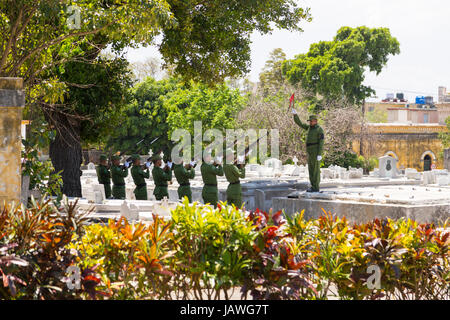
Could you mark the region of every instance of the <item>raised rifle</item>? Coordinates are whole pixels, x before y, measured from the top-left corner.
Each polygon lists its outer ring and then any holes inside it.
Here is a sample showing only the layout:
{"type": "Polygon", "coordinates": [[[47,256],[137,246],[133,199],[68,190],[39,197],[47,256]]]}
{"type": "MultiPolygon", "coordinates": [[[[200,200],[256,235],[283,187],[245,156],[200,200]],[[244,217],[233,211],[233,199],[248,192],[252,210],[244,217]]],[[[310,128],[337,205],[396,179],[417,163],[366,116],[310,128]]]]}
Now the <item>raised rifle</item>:
{"type": "Polygon", "coordinates": [[[246,160],[250,152],[252,147],[258,144],[259,141],[266,136],[261,136],[253,143],[245,148],[244,157],[244,163],[242,164],[238,164],[238,160],[237,158],[234,162],[234,165],[236,165],[241,168],[246,165],[245,164],[246,160]]]}

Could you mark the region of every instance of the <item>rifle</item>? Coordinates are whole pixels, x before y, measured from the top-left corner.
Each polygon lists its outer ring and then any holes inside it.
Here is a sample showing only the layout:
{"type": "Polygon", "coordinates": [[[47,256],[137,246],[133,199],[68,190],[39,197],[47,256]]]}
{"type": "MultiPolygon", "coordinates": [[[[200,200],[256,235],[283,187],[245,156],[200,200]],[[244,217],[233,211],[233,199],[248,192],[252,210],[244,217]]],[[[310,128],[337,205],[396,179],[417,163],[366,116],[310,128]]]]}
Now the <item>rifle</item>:
{"type": "MultiPolygon", "coordinates": [[[[161,136],[159,136],[155,138],[150,142],[150,146],[159,139],[160,139],[161,136]]],[[[148,135],[145,136],[145,137],[136,143],[136,146],[140,144],[144,141],[145,141],[148,135]]],[[[129,149],[125,151],[127,152],[119,152],[118,156],[120,156],[133,150],[129,149]]],[[[127,161],[130,165],[132,162],[131,156],[125,160],[126,163],[127,161]]],[[[119,166],[122,168],[122,171],[125,167],[124,163],[123,165],[119,166]]],[[[143,167],[144,170],[146,168],[144,164],[143,167]]],[[[150,158],[146,160],[149,161],[150,158]]],[[[135,148],[136,147],[132,148],[135,149],[135,148]]]]}
{"type": "Polygon", "coordinates": [[[251,147],[255,146],[264,136],[261,136],[253,143],[245,148],[244,157],[244,163],[242,164],[237,164],[238,160],[237,158],[234,162],[234,165],[238,165],[241,169],[244,165],[245,167],[245,160],[248,156],[250,152],[251,147]]]}

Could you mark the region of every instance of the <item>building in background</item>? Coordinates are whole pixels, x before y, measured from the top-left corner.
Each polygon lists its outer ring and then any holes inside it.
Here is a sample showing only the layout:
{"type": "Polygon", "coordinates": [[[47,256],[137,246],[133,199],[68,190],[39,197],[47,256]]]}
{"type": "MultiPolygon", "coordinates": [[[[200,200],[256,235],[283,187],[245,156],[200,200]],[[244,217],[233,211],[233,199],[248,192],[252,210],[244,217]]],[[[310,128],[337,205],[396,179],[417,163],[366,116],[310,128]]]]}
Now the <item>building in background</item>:
{"type": "MultiPolygon", "coordinates": [[[[439,138],[439,132],[447,132],[446,126],[435,123],[370,123],[367,128],[368,132],[368,139],[364,142],[363,155],[366,157],[379,157],[389,155],[397,159],[399,168],[414,168],[420,171],[427,171],[433,168],[442,169],[444,165],[442,154],[443,149],[442,142],[439,138]]],[[[359,139],[355,139],[352,144],[352,148],[355,153],[359,154],[359,139]]]]}
{"type": "Polygon", "coordinates": [[[417,107],[417,105],[409,105],[406,107],[394,107],[388,108],[388,123],[408,123],[412,124],[429,123],[439,123],[439,117],[437,108],[425,107],[417,107]]]}
{"type": "Polygon", "coordinates": [[[450,103],[450,93],[447,92],[447,88],[442,86],[441,85],[438,89],[438,103],[450,103]]]}
{"type": "Polygon", "coordinates": [[[450,117],[450,103],[440,103],[436,105],[438,112],[438,123],[442,125],[444,125],[447,123],[445,122],[448,117],[450,117]]]}

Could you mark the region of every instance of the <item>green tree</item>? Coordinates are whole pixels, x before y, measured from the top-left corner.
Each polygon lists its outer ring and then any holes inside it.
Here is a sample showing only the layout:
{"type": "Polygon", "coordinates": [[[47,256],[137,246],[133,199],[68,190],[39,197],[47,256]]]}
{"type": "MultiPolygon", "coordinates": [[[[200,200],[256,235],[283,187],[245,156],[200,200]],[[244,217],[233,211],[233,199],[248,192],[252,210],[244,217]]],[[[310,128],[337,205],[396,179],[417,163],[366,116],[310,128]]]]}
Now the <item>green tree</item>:
{"type": "Polygon", "coordinates": [[[151,44],[161,25],[172,26],[176,23],[174,17],[170,12],[168,3],[163,0],[149,0],[145,1],[135,0],[122,1],[106,0],[5,0],[0,2],[0,31],[2,35],[0,39],[0,76],[16,76],[23,77],[26,85],[30,86],[45,80],[40,77],[43,72],[77,57],[77,53],[71,51],[78,46],[78,42],[96,35],[108,38],[108,42],[102,42],[103,47],[110,43],[116,49],[139,44],[151,44]]]}
{"type": "Polygon", "coordinates": [[[169,128],[169,124],[167,123],[168,111],[164,106],[164,99],[169,93],[173,92],[182,85],[177,78],[169,78],[158,81],[148,76],[143,82],[137,84],[131,91],[132,100],[126,107],[122,119],[123,120],[109,138],[106,146],[108,150],[125,152],[129,154],[134,153],[147,154],[150,148],[155,152],[160,149],[167,150],[169,145],[169,138],[168,134],[169,128]],[[159,137],[160,138],[151,145],[151,141],[159,137]],[[142,143],[138,143],[143,139],[142,143]]]}
{"type": "MultiPolygon", "coordinates": [[[[52,153],[55,157],[59,152],[68,153],[57,159],[52,159],[64,166],[65,172],[72,171],[64,180],[66,195],[79,196],[79,177],[76,178],[80,159],[81,119],[92,119],[95,115],[57,110],[60,106],[67,106],[64,102],[69,86],[53,68],[63,67],[67,62],[84,60],[93,61],[98,53],[91,55],[91,47],[101,50],[109,46],[117,53],[125,48],[153,44],[156,35],[162,34],[162,41],[159,47],[166,64],[175,66],[174,72],[180,74],[186,79],[192,78],[202,80],[211,84],[232,76],[238,76],[247,72],[250,64],[250,34],[256,30],[262,33],[268,33],[275,27],[301,31],[299,21],[310,18],[308,9],[299,8],[293,0],[235,1],[212,0],[207,2],[200,0],[181,1],[177,0],[129,0],[125,1],[105,0],[7,0],[0,2],[0,76],[14,76],[24,78],[27,91],[27,105],[52,108],[52,123],[63,142],[52,153]]],[[[92,84],[83,82],[84,89],[92,84]]],[[[72,83],[71,88],[80,84],[72,83]]]]}
{"type": "Polygon", "coordinates": [[[286,79],[282,71],[282,64],[286,59],[286,55],[281,48],[275,48],[270,54],[269,58],[266,62],[264,67],[262,71],[259,75],[259,81],[258,88],[261,93],[265,97],[278,92],[286,83],[286,79]]]}
{"type": "MultiPolygon", "coordinates": [[[[0,2],[0,76],[14,76],[23,77],[27,86],[43,83],[41,72],[78,57],[71,49],[78,47],[78,42],[98,36],[108,40],[101,42],[101,49],[110,44],[115,51],[129,46],[148,45],[154,44],[155,35],[162,34],[162,41],[159,48],[166,63],[175,66],[175,72],[189,78],[206,81],[211,83],[221,81],[227,77],[239,76],[248,72],[250,64],[250,36],[254,30],[264,34],[271,32],[274,26],[285,29],[300,31],[299,22],[304,19],[310,20],[309,9],[301,8],[292,0],[237,1],[205,0],[129,0],[125,1],[107,0],[5,0],[0,2]]],[[[49,91],[58,92],[55,88],[61,89],[61,83],[54,79],[53,83],[49,82],[44,83],[49,91]]]]}
{"type": "Polygon", "coordinates": [[[55,128],[56,135],[50,142],[49,154],[56,172],[61,171],[63,182],[63,193],[69,196],[81,196],[80,167],[82,161],[81,142],[88,143],[103,141],[118,126],[122,111],[128,100],[128,89],[132,84],[131,76],[128,63],[124,58],[117,57],[112,59],[100,56],[92,57],[86,54],[85,61],[76,62],[72,61],[66,63],[51,71],[67,86],[62,103],[57,105],[41,101],[40,108],[50,128],[55,128]]]}
{"type": "Polygon", "coordinates": [[[167,120],[169,127],[169,133],[172,133],[175,129],[180,128],[187,129],[193,136],[194,132],[194,121],[202,121],[202,129],[205,130],[212,128],[219,129],[231,129],[236,127],[236,117],[239,111],[243,109],[245,105],[245,98],[240,93],[238,89],[232,89],[226,85],[222,84],[211,87],[204,84],[196,83],[192,82],[189,87],[180,87],[166,96],[164,100],[164,106],[169,112],[167,120]]]}
{"type": "Polygon", "coordinates": [[[301,31],[299,21],[304,20],[310,21],[309,9],[299,8],[295,0],[265,0],[261,1],[221,0],[168,0],[173,15],[177,22],[176,26],[163,27],[163,39],[160,46],[160,50],[166,62],[175,66],[175,72],[187,79],[212,83],[222,82],[225,78],[242,76],[250,71],[250,36],[255,31],[265,34],[270,33],[274,27],[295,31],[301,31]]]}
{"type": "Polygon", "coordinates": [[[194,121],[201,121],[203,130],[211,128],[224,129],[236,127],[236,115],[245,106],[245,98],[240,94],[238,89],[232,89],[224,84],[218,85],[213,87],[193,82],[187,87],[179,78],[169,78],[158,81],[149,77],[132,89],[132,101],[126,108],[123,118],[124,120],[108,141],[107,149],[131,153],[147,154],[150,148],[154,152],[161,150],[167,155],[173,145],[170,139],[172,131],[178,128],[187,129],[193,136],[194,132],[194,121]],[[153,145],[149,145],[156,137],[160,137],[153,145]],[[146,140],[138,144],[142,139],[146,140]]]}
{"type": "Polygon", "coordinates": [[[450,116],[448,117],[445,120],[447,128],[447,132],[443,132],[439,134],[439,136],[442,141],[443,147],[444,149],[449,148],[450,148],[450,116]]]}
{"type": "Polygon", "coordinates": [[[297,55],[293,60],[289,60],[283,63],[283,72],[290,83],[295,85],[299,84],[308,92],[309,100],[316,102],[317,95],[321,96],[321,100],[330,100],[346,98],[351,103],[361,105],[365,99],[374,93],[373,89],[368,86],[363,85],[366,70],[379,74],[387,63],[389,55],[400,54],[399,43],[396,38],[391,36],[389,29],[385,28],[370,28],[362,26],[357,28],[341,27],[332,41],[322,41],[311,45],[308,53],[297,55]]]}

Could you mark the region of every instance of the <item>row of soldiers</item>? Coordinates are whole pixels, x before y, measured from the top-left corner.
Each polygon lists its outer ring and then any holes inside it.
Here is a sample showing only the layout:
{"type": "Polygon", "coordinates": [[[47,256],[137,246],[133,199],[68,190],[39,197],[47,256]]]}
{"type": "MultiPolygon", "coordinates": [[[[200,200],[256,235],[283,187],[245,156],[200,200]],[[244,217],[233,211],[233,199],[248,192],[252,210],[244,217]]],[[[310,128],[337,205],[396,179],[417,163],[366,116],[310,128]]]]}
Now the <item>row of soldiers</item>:
{"type": "MultiPolygon", "coordinates": [[[[158,153],[151,158],[151,161],[141,165],[140,155],[134,154],[131,158],[131,173],[135,186],[134,193],[137,200],[147,200],[147,186],[146,181],[150,176],[150,168],[153,163],[152,175],[155,186],[153,194],[157,200],[161,200],[165,197],[169,198],[168,191],[168,186],[172,181],[172,171],[179,185],[178,190],[179,200],[186,196],[192,203],[192,192],[190,186],[190,180],[195,179],[195,170],[196,162],[175,164],[169,161],[162,168],[162,158],[158,153]]],[[[211,204],[216,207],[219,200],[218,197],[217,176],[225,176],[229,184],[227,191],[227,202],[240,208],[242,205],[242,190],[240,184],[240,179],[245,178],[245,165],[234,162],[234,151],[228,148],[227,153],[227,162],[222,166],[217,158],[213,161],[210,155],[205,156],[204,161],[201,166],[201,173],[204,184],[202,192],[203,202],[211,204]]],[[[105,195],[108,199],[126,199],[125,186],[125,179],[128,175],[128,171],[130,164],[128,161],[121,165],[119,156],[112,156],[112,166],[108,165],[107,155],[101,155],[97,173],[99,183],[104,185],[105,195]],[[113,186],[111,190],[111,179],[113,186]]]]}
{"type": "MultiPolygon", "coordinates": [[[[229,183],[227,190],[227,202],[233,204],[237,207],[242,207],[242,190],[240,184],[240,179],[245,178],[245,165],[237,165],[234,161],[234,152],[231,148],[226,150],[227,160],[224,166],[215,161],[213,162],[210,155],[205,158],[201,166],[201,173],[204,184],[202,195],[204,203],[209,203],[217,206],[218,199],[217,176],[225,176],[229,183]]],[[[195,162],[176,164],[169,162],[162,169],[162,157],[157,153],[151,160],[153,164],[152,174],[155,185],[154,194],[156,199],[160,200],[168,196],[168,184],[172,181],[172,170],[179,184],[178,195],[180,199],[186,196],[192,203],[192,194],[189,181],[195,177],[195,162]]],[[[320,176],[320,163],[322,159],[324,140],[324,131],[317,123],[317,115],[310,115],[308,121],[309,125],[302,122],[297,114],[296,110],[292,108],[295,123],[307,132],[306,145],[309,175],[311,186],[306,192],[319,192],[320,176]]],[[[103,154],[100,158],[100,164],[97,169],[99,183],[104,185],[106,197],[111,199],[111,178],[113,183],[112,196],[116,199],[125,199],[125,183],[124,179],[128,174],[129,163],[125,161],[124,165],[120,165],[120,157],[112,156],[112,165],[110,171],[107,162],[107,156],[103,154]]],[[[136,186],[134,191],[137,200],[147,200],[146,180],[151,176],[149,170],[151,163],[147,161],[144,166],[141,166],[139,155],[135,154],[131,158],[132,163],[131,174],[136,186]]],[[[240,163],[244,163],[245,155],[238,159],[240,163]]]]}

